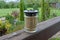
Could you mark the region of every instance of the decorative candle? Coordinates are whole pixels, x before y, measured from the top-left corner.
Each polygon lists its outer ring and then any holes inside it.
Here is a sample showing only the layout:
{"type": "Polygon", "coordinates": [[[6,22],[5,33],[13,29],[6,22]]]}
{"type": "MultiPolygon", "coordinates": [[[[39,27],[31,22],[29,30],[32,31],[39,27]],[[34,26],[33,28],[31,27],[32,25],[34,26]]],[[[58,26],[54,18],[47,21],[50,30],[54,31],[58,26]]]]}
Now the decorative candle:
{"type": "Polygon", "coordinates": [[[24,27],[26,32],[32,33],[36,32],[36,27],[38,18],[37,20],[38,15],[37,17],[37,15],[38,11],[36,10],[26,10],[24,11],[25,15],[24,18],[25,16],[25,27],[24,27]]]}

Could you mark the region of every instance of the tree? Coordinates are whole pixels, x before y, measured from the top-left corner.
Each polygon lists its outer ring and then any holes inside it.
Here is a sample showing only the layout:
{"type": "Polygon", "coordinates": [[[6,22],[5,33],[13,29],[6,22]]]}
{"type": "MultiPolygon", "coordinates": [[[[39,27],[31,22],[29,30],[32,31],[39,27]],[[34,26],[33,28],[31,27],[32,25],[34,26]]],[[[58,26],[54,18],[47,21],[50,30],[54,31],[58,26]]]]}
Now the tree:
{"type": "Polygon", "coordinates": [[[22,0],[20,0],[20,21],[24,21],[24,1],[22,0]]]}
{"type": "Polygon", "coordinates": [[[15,3],[11,1],[11,3],[10,1],[7,5],[10,7],[8,8],[15,8],[15,3]]]}
{"type": "Polygon", "coordinates": [[[28,7],[36,9],[34,8],[37,8],[37,4],[36,6],[37,2],[38,4],[37,0],[25,0],[25,5],[26,3],[28,7]]]}
{"type": "Polygon", "coordinates": [[[4,8],[6,4],[4,1],[0,1],[0,8],[4,8]]]}
{"type": "Polygon", "coordinates": [[[42,16],[41,14],[42,21],[45,20],[45,16],[44,9],[44,0],[42,0],[41,8],[42,16]]]}
{"type": "Polygon", "coordinates": [[[49,0],[48,1],[46,0],[47,1],[42,0],[42,5],[41,3],[42,10],[41,8],[42,16],[41,14],[42,21],[44,21],[49,18],[50,14],[49,2],[49,0]]]}

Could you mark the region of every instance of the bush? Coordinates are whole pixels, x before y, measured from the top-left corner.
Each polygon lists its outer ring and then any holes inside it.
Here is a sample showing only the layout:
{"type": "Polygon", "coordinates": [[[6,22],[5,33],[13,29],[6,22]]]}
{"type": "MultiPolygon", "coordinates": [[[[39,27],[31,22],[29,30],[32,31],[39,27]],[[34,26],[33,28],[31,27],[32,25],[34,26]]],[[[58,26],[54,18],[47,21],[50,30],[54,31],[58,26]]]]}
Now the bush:
{"type": "Polygon", "coordinates": [[[2,22],[2,20],[0,20],[0,36],[2,36],[6,34],[7,30],[5,25],[6,24],[2,22]]]}
{"type": "Polygon", "coordinates": [[[6,17],[6,20],[9,20],[9,23],[14,24],[14,17],[12,17],[12,16],[8,14],[6,17]]]}

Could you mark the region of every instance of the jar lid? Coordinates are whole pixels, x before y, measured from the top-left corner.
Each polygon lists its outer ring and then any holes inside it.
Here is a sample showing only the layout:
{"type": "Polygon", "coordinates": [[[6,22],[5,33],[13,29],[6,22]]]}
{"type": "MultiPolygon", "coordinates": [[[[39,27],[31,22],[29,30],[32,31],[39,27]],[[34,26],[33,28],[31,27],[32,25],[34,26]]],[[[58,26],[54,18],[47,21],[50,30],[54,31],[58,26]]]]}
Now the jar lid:
{"type": "Polygon", "coordinates": [[[24,10],[25,15],[28,16],[37,16],[35,15],[39,12],[36,10],[24,10]]]}

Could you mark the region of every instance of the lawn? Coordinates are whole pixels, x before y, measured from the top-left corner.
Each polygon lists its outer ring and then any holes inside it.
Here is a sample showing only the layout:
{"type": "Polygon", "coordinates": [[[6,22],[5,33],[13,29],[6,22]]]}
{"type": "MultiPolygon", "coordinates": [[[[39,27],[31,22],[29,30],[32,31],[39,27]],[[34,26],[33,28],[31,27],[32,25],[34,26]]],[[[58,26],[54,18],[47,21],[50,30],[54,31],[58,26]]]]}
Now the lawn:
{"type": "MultiPolygon", "coordinates": [[[[12,11],[17,10],[19,9],[17,8],[12,8],[10,9],[0,9],[0,17],[3,16],[7,15],[8,13],[12,13],[12,11]]],[[[52,7],[50,12],[52,16],[52,13],[54,13],[58,16],[60,16],[60,9],[53,9],[52,7]]],[[[39,16],[41,13],[41,8],[39,8],[39,16]]]]}
{"type": "Polygon", "coordinates": [[[0,18],[2,16],[6,16],[8,13],[12,13],[12,11],[17,10],[19,9],[17,8],[11,8],[9,9],[0,9],[0,18]]]}
{"type": "Polygon", "coordinates": [[[55,9],[51,8],[51,13],[55,13],[57,16],[60,16],[60,9],[55,9]]]}
{"type": "MultiPolygon", "coordinates": [[[[3,16],[5,16],[10,13],[11,15],[12,11],[17,10],[19,10],[19,8],[11,8],[9,9],[0,9],[0,17],[3,16]]],[[[57,9],[51,8],[50,11],[51,15],[50,13],[51,16],[54,12],[57,16],[60,16],[60,9],[57,9]]],[[[41,8],[39,8],[39,22],[41,19],[41,8]]],[[[33,8],[29,8],[27,9],[31,9],[33,8]]],[[[52,16],[49,17],[52,18],[52,16]]]]}
{"type": "MultiPolygon", "coordinates": [[[[18,10],[20,9],[18,8],[11,8],[7,9],[0,9],[0,18],[2,16],[6,16],[7,14],[11,14],[13,12],[11,11],[18,10]]],[[[52,14],[53,15],[54,12],[57,16],[60,16],[60,9],[58,9],[50,8],[50,18],[53,18],[52,14]]],[[[41,8],[39,8],[39,13],[38,16],[39,14],[38,18],[40,19],[38,19],[40,23],[41,19],[41,8]]],[[[28,8],[28,10],[32,9],[33,8],[28,8]]]]}

